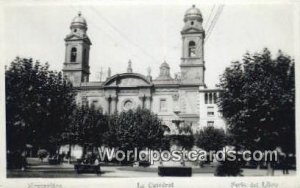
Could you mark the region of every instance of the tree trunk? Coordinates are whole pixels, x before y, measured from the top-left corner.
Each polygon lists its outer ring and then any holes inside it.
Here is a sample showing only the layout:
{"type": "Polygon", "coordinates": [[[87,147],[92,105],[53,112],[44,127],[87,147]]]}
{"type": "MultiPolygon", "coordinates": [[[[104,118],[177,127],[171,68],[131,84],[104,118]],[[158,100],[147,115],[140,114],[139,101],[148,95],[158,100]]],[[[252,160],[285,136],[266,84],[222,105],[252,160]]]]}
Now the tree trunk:
{"type": "Polygon", "coordinates": [[[267,162],[267,176],[274,176],[274,170],[270,162],[267,162]]]}
{"type": "Polygon", "coordinates": [[[256,169],[259,170],[261,169],[261,165],[260,161],[257,165],[256,169]]]}
{"type": "Polygon", "coordinates": [[[69,165],[71,162],[71,142],[69,145],[69,165]]]}

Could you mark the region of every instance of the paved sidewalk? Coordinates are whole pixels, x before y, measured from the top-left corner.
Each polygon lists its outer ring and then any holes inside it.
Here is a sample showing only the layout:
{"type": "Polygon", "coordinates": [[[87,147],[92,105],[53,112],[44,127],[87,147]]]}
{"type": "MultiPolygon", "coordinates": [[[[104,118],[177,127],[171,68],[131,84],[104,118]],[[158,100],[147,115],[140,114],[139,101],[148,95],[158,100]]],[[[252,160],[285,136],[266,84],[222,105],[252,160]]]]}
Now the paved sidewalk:
{"type": "MultiPolygon", "coordinates": [[[[30,166],[24,171],[18,170],[7,170],[7,177],[22,177],[24,178],[29,177],[35,178],[39,177],[52,178],[69,178],[67,177],[76,178],[87,178],[85,177],[93,178],[97,178],[104,177],[108,178],[113,177],[158,177],[157,170],[146,168],[144,172],[142,168],[136,169],[132,167],[124,166],[101,166],[101,173],[97,175],[98,174],[77,174],[74,169],[74,164],[65,163],[58,165],[50,165],[45,163],[41,163],[43,164],[30,166]]],[[[266,176],[268,170],[264,169],[243,169],[243,176],[266,176]]],[[[193,171],[193,177],[199,177],[214,176],[214,169],[197,169],[193,171]]],[[[275,170],[275,176],[291,176],[296,175],[296,171],[291,169],[289,175],[283,175],[282,170],[275,170]]]]}
{"type": "MultiPolygon", "coordinates": [[[[246,176],[266,176],[267,174],[267,170],[265,169],[242,169],[243,171],[243,175],[246,176]]],[[[275,170],[274,172],[274,176],[292,176],[296,175],[296,171],[294,170],[289,170],[289,174],[285,175],[283,174],[282,170],[275,170]]]]}

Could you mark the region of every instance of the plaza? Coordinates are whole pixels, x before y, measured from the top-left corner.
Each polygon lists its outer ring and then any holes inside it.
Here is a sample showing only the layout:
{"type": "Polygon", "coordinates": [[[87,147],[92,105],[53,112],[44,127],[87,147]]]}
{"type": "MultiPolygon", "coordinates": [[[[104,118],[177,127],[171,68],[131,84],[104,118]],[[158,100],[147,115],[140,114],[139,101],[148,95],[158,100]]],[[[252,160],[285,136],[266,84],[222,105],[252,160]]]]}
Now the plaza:
{"type": "MultiPolygon", "coordinates": [[[[28,158],[28,168],[23,171],[21,170],[7,170],[7,177],[14,178],[37,178],[41,177],[46,178],[111,178],[144,177],[159,177],[157,171],[157,167],[133,167],[129,166],[105,165],[101,166],[101,173],[99,174],[88,173],[82,174],[77,174],[74,168],[74,164],[63,163],[59,165],[49,165],[47,161],[42,162],[37,158],[28,158]]],[[[202,168],[193,168],[192,177],[210,177],[214,176],[215,166],[209,165],[202,168]]],[[[244,176],[248,176],[252,177],[259,176],[265,176],[268,170],[264,169],[245,169],[244,167],[242,174],[244,176]]],[[[274,176],[283,176],[282,170],[275,170],[274,176]]],[[[292,176],[296,175],[296,170],[290,170],[288,176],[292,176]]]]}

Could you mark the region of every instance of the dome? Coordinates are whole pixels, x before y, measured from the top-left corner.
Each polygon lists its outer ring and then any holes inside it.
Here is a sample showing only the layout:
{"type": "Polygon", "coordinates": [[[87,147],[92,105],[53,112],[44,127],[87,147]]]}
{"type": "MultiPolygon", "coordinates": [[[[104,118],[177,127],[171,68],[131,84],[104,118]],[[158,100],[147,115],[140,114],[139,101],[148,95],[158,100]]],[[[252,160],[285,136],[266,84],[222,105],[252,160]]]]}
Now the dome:
{"type": "Polygon", "coordinates": [[[167,64],[165,60],[161,65],[160,67],[162,68],[163,67],[170,68],[168,64],[168,62],[167,64]]]}
{"type": "Polygon", "coordinates": [[[87,23],[84,17],[83,18],[80,11],[77,16],[73,18],[71,25],[72,26],[78,26],[76,25],[81,26],[87,26],[87,23]]]}
{"type": "Polygon", "coordinates": [[[161,64],[160,69],[160,71],[159,76],[154,80],[159,81],[169,81],[174,79],[170,76],[170,68],[169,64],[165,61],[161,64]]]}
{"type": "Polygon", "coordinates": [[[196,8],[196,7],[194,4],[192,7],[187,10],[185,14],[184,19],[185,22],[189,20],[195,20],[202,21],[202,15],[200,9],[196,8]]]}

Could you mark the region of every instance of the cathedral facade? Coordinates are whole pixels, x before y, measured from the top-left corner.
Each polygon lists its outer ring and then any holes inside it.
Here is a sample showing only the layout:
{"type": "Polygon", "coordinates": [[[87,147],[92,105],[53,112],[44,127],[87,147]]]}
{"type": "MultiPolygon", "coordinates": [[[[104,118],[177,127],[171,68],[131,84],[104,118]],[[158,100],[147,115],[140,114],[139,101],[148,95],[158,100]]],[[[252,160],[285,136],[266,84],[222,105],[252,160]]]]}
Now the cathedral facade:
{"type": "Polygon", "coordinates": [[[171,131],[175,132],[175,125],[171,122],[175,119],[179,119],[183,120],[185,124],[191,126],[193,130],[198,130],[206,126],[213,126],[219,128],[225,128],[225,124],[218,110],[216,103],[220,90],[216,89],[207,89],[205,82],[205,74],[204,47],[205,32],[202,25],[203,19],[200,10],[193,6],[186,11],[184,18],[184,26],[181,31],[182,41],[182,54],[180,66],[180,76],[171,77],[170,66],[165,62],[161,63],[159,75],[153,79],[150,73],[150,69],[147,76],[140,74],[133,71],[131,61],[128,62],[128,67],[126,72],[112,75],[108,69],[108,75],[105,81],[91,82],[89,80],[90,71],[89,62],[89,51],[92,43],[87,35],[87,22],[80,13],[72,20],[70,28],[70,34],[66,35],[65,42],[66,48],[63,72],[67,79],[71,81],[77,93],[76,100],[78,104],[94,106],[102,109],[104,113],[111,114],[132,109],[141,108],[147,108],[159,116],[162,120],[164,125],[168,126],[171,131]]]}

